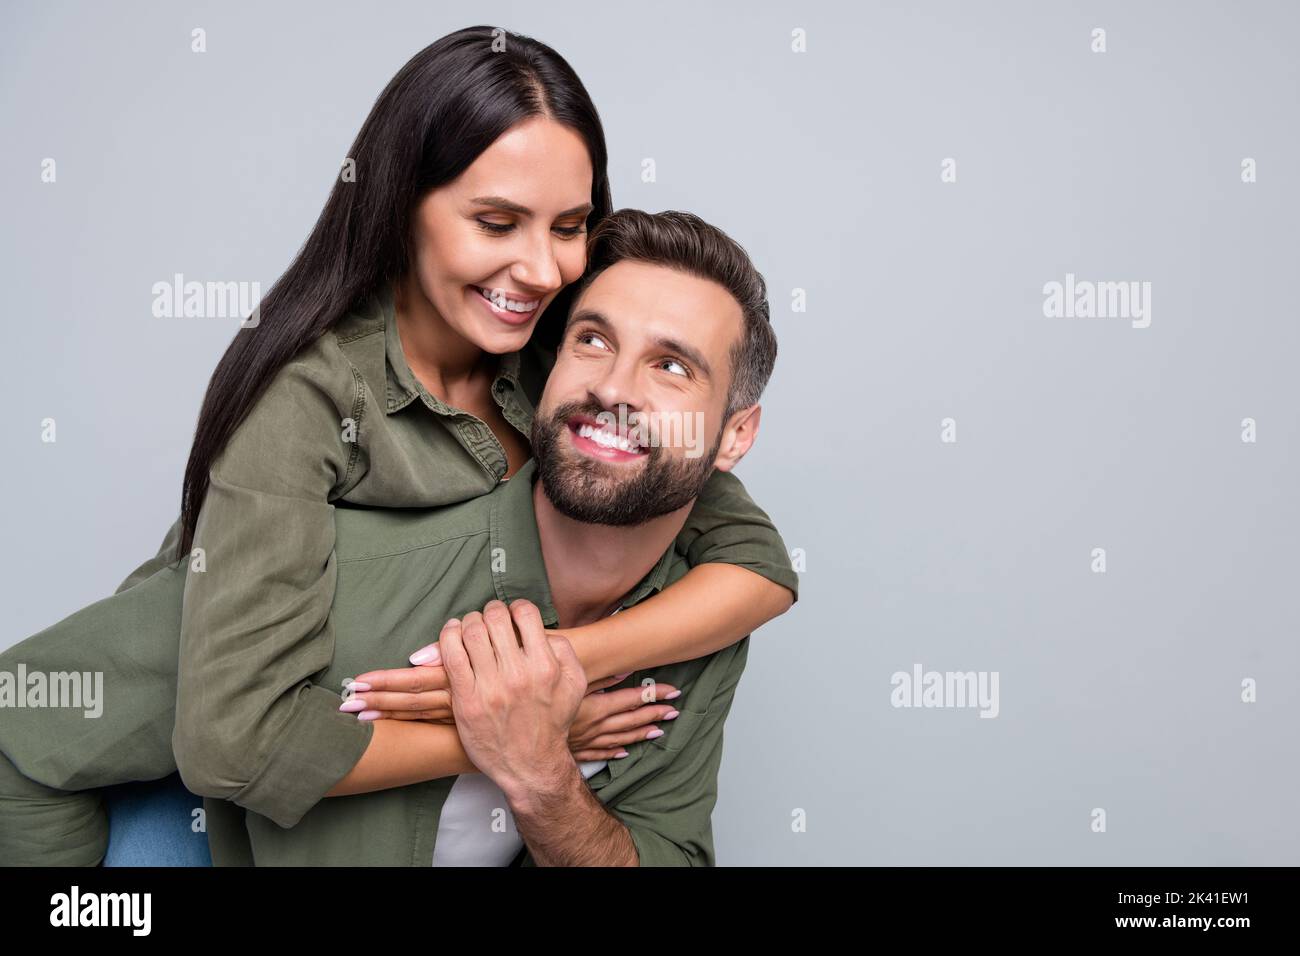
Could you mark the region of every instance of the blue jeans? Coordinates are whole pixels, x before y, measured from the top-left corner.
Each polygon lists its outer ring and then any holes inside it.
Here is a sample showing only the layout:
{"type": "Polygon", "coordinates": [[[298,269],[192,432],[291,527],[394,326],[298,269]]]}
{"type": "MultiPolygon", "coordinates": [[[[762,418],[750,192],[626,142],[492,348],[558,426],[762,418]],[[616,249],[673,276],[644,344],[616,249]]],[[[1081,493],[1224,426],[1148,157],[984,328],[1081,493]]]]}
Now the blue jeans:
{"type": "Polygon", "coordinates": [[[177,773],[155,781],[126,783],[102,789],[109,815],[109,842],[102,865],[106,867],[155,866],[212,866],[206,830],[194,831],[194,822],[202,817],[193,813],[202,807],[202,798],[187,790],[177,773]]]}

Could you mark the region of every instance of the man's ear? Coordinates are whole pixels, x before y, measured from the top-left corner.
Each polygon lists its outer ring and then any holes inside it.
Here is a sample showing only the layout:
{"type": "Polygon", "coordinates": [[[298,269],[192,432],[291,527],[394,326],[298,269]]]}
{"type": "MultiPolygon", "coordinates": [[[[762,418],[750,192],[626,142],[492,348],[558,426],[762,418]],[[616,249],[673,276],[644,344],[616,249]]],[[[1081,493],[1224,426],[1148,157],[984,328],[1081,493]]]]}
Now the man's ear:
{"type": "Polygon", "coordinates": [[[755,404],[732,414],[724,429],[714,465],[720,471],[731,471],[749,450],[756,438],[761,418],[761,405],[755,404]]]}

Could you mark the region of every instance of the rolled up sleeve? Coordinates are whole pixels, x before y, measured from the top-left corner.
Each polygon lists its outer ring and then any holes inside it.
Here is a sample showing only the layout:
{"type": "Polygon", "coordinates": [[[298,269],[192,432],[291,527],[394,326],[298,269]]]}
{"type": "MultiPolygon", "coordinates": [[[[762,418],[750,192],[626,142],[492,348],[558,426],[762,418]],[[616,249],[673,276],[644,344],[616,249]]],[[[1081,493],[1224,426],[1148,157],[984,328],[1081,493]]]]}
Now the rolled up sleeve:
{"type": "Polygon", "coordinates": [[[693,567],[706,563],[724,563],[746,568],[789,589],[797,602],[799,577],[793,568],[785,543],[768,515],[752,500],[740,479],[730,472],[715,471],[706,483],[676,540],[677,549],[693,567]]]}
{"type": "Polygon", "coordinates": [[[336,580],[333,492],[347,481],[359,453],[354,441],[345,440],[349,416],[359,429],[361,391],[348,371],[302,360],[282,369],[211,467],[209,488],[200,511],[184,594],[173,749],[183,781],[195,793],[229,800],[290,828],[358,763],[374,732],[372,726],[338,710],[341,688],[323,688],[312,680],[332,663],[335,635],[329,618],[336,580]]]}

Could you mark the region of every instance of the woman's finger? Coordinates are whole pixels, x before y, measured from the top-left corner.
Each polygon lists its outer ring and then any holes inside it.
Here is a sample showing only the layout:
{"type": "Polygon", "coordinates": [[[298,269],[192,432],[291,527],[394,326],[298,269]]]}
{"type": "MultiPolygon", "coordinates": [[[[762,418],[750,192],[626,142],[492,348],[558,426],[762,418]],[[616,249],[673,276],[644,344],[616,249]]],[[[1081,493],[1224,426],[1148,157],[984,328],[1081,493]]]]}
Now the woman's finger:
{"type": "Polygon", "coordinates": [[[679,712],[668,705],[648,705],[635,710],[617,713],[609,716],[592,724],[589,734],[597,734],[627,731],[646,727],[658,721],[665,721],[675,719],[679,712]]]}
{"type": "Polygon", "coordinates": [[[447,710],[436,709],[422,712],[402,711],[387,712],[383,711],[366,711],[366,720],[390,719],[403,720],[414,720],[451,725],[455,723],[451,712],[447,710]]]}
{"type": "Polygon", "coordinates": [[[654,684],[620,689],[606,692],[600,696],[608,707],[598,712],[606,714],[622,711],[632,710],[643,705],[659,702],[668,703],[668,694],[675,692],[676,688],[668,684],[654,684]]]}
{"type": "Polygon", "coordinates": [[[622,748],[612,748],[605,750],[586,750],[576,751],[572,754],[577,761],[588,761],[620,759],[627,756],[628,752],[622,748]]]}
{"type": "Polygon", "coordinates": [[[421,666],[369,671],[353,679],[356,693],[365,693],[371,691],[389,691],[410,693],[449,689],[450,684],[446,670],[441,666],[421,666]]]}
{"type": "Polygon", "coordinates": [[[663,735],[663,729],[656,727],[649,728],[641,727],[635,730],[619,733],[603,734],[582,742],[582,746],[597,749],[619,746],[623,746],[647,740],[651,740],[663,735]]]}
{"type": "Polygon", "coordinates": [[[590,682],[587,689],[588,693],[592,693],[620,683],[628,677],[632,672],[603,678],[590,682]]]}
{"type": "Polygon", "coordinates": [[[413,666],[441,666],[441,657],[439,644],[435,642],[423,647],[411,654],[408,659],[413,666]]]}
{"type": "Polygon", "coordinates": [[[647,727],[659,720],[676,720],[678,712],[667,704],[647,704],[646,706],[610,715],[602,720],[593,721],[589,734],[607,734],[625,730],[634,730],[640,727],[647,727]]]}
{"type": "Polygon", "coordinates": [[[451,694],[447,691],[437,691],[414,693],[370,691],[356,694],[342,705],[339,709],[345,712],[357,713],[366,710],[378,710],[387,712],[420,711],[443,709],[450,711],[451,705],[451,694]]]}

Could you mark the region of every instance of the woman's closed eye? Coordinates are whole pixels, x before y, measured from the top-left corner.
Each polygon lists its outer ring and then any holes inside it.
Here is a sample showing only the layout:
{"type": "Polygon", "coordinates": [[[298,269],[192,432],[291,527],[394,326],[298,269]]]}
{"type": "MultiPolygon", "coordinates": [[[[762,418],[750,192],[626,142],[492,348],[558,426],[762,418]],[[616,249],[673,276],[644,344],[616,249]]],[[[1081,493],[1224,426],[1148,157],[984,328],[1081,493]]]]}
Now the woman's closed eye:
{"type": "MultiPolygon", "coordinates": [[[[476,218],[478,225],[485,231],[493,235],[504,235],[513,231],[516,227],[516,223],[502,223],[476,218]]],[[[566,226],[556,225],[551,230],[563,238],[570,239],[586,233],[585,227],[581,225],[566,226]]]]}

